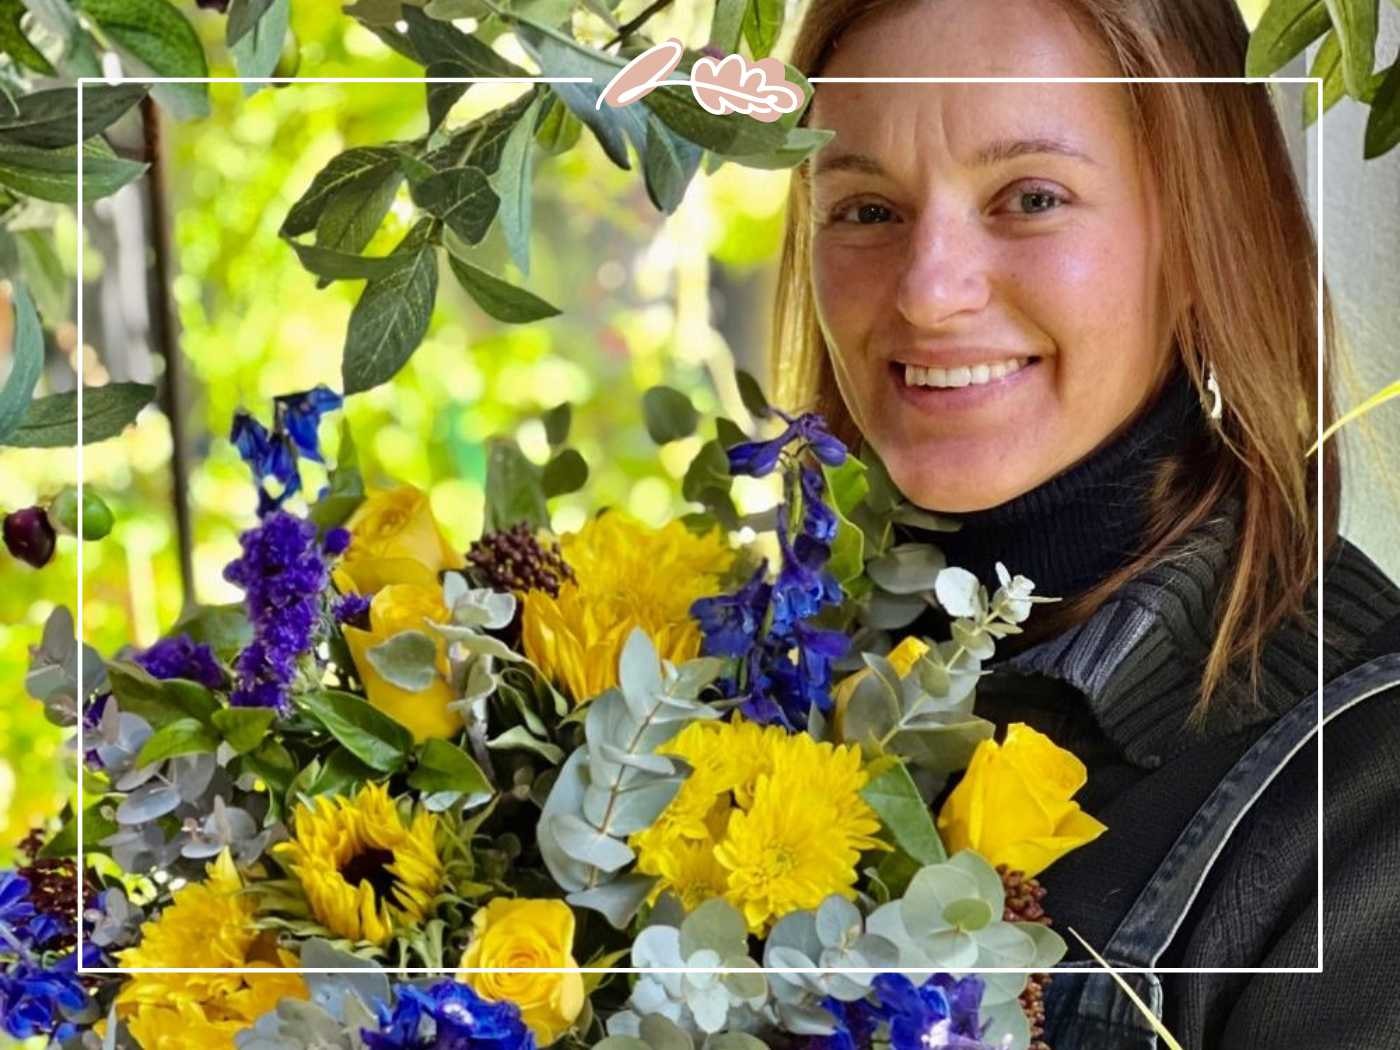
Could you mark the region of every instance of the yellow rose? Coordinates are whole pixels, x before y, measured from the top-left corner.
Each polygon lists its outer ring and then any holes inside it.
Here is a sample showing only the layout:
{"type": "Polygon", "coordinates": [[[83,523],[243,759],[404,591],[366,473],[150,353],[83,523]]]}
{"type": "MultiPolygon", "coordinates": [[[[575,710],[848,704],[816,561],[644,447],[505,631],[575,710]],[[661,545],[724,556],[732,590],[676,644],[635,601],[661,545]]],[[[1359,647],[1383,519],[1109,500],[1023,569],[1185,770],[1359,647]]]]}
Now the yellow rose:
{"type": "Polygon", "coordinates": [[[438,585],[441,570],[464,568],[465,560],[444,537],[432,514],[426,494],[411,485],[401,485],[393,489],[372,492],[344,524],[351,534],[351,543],[335,570],[335,581],[340,590],[371,594],[390,584],[438,585]]]}
{"type": "Polygon", "coordinates": [[[962,779],[945,802],[937,822],[949,854],[971,847],[991,863],[1035,876],[1066,853],[1097,838],[1107,827],[1083,812],[1071,798],[1086,782],[1086,768],[1074,755],[1054,744],[1047,736],[1022,723],[1009,725],[1004,743],[984,739],[978,746],[962,779]]]}
{"type": "MultiPolygon", "coordinates": [[[[929,651],[929,645],[919,638],[911,635],[905,638],[887,654],[887,658],[901,679],[908,675],[919,659],[929,651]]],[[[832,726],[837,740],[842,739],[842,723],[846,708],[859,682],[873,672],[867,665],[841,681],[832,692],[834,705],[832,726]]]]}
{"type": "MultiPolygon", "coordinates": [[[[473,915],[473,935],[461,959],[461,967],[578,967],[572,956],[575,921],[572,911],[563,900],[495,898],[473,915]]],[[[514,1002],[541,1046],[550,1045],[566,1033],[583,1010],[586,997],[581,973],[552,973],[502,969],[495,972],[462,974],[458,978],[488,1000],[514,1002]]]]}
{"type": "Polygon", "coordinates": [[[441,589],[435,581],[432,585],[391,584],[383,587],[372,598],[369,613],[370,629],[366,631],[347,624],[343,628],[344,636],[370,703],[412,731],[417,743],[433,737],[445,738],[454,736],[464,728],[460,716],[446,706],[456,698],[445,677],[449,670],[444,640],[425,625],[425,619],[445,623],[450,616],[443,602],[441,589]],[[434,639],[436,644],[438,677],[423,691],[411,692],[392,685],[375,670],[367,655],[369,649],[398,633],[409,629],[421,631],[434,639]]]}

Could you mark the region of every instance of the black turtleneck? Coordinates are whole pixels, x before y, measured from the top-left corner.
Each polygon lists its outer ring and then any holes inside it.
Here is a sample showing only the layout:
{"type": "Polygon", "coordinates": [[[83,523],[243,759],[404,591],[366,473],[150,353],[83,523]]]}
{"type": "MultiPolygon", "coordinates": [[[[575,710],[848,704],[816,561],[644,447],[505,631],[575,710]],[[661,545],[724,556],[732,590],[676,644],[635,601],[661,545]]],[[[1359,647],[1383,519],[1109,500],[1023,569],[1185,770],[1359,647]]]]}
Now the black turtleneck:
{"type": "Polygon", "coordinates": [[[960,531],[949,533],[899,526],[895,534],[900,541],[919,540],[935,543],[946,555],[948,564],[970,570],[993,592],[998,585],[994,565],[1001,560],[1010,571],[1033,580],[1038,594],[1070,598],[1088,589],[1136,556],[1144,537],[1149,494],[1156,467],[1208,424],[1196,390],[1179,363],[1153,401],[1115,438],[1078,463],[1026,493],[988,510],[946,516],[963,523],[960,531]]]}

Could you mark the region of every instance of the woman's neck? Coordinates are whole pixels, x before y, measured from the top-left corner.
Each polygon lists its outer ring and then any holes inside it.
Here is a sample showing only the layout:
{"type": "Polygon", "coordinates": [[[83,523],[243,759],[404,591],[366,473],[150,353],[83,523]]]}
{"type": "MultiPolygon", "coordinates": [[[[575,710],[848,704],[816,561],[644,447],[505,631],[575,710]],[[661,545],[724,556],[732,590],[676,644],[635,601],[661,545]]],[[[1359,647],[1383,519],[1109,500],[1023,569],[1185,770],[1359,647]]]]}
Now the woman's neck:
{"type": "Polygon", "coordinates": [[[967,568],[993,591],[998,585],[994,564],[1000,560],[1011,573],[1026,576],[1036,584],[1036,593],[1068,599],[1089,589],[1139,554],[1146,538],[1151,487],[1157,466],[1207,423],[1198,396],[1184,369],[1178,365],[1158,395],[1116,438],[1085,459],[1037,487],[997,507],[949,517],[962,523],[962,529],[950,534],[896,525],[896,540],[932,542],[945,553],[949,565],[967,568]]]}

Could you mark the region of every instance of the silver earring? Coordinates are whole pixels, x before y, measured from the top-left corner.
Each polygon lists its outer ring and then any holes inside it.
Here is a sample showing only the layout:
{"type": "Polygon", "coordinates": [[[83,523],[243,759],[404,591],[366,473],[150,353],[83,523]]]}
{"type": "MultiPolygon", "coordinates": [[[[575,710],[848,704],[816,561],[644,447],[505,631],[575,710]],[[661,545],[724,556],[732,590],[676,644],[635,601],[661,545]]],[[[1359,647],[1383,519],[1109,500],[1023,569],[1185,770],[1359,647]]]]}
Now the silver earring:
{"type": "Polygon", "coordinates": [[[1223,399],[1213,367],[1208,365],[1206,389],[1213,395],[1213,403],[1209,411],[1209,416],[1212,420],[1219,421],[1223,415],[1223,399]]]}

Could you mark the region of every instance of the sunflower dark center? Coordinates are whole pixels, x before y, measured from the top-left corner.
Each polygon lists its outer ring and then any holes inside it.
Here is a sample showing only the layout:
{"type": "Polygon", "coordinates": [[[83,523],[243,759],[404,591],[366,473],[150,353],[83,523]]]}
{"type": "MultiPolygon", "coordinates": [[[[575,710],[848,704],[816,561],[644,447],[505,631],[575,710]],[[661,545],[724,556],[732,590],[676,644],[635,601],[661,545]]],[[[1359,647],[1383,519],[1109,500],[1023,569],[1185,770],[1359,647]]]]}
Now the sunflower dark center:
{"type": "Polygon", "coordinates": [[[357,886],[368,881],[378,900],[385,898],[393,888],[395,880],[393,874],[387,870],[394,859],[393,852],[380,849],[371,849],[352,856],[340,869],[340,874],[347,882],[357,886]]]}

